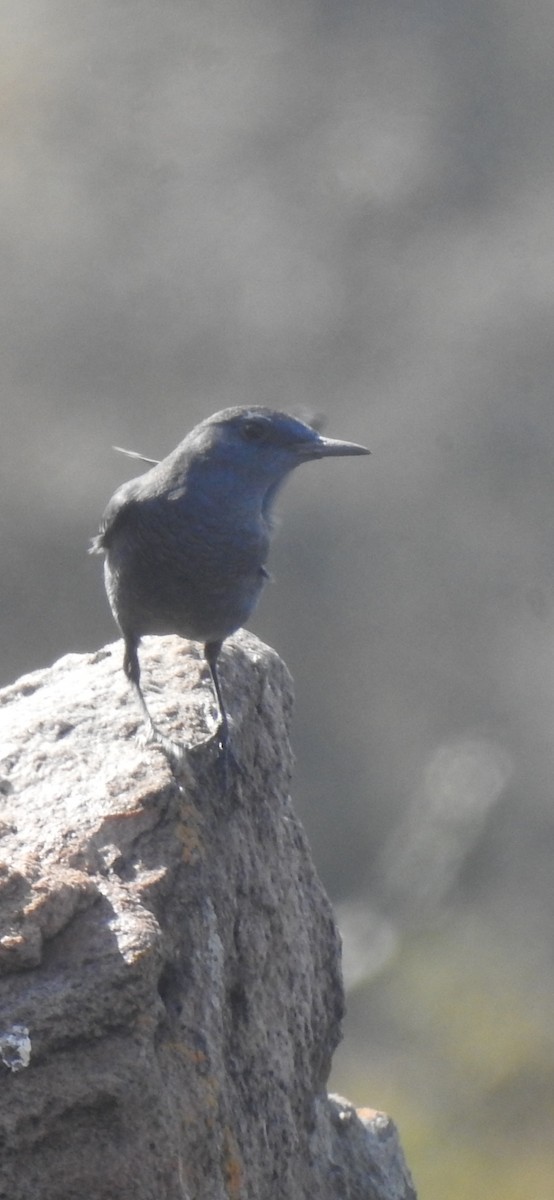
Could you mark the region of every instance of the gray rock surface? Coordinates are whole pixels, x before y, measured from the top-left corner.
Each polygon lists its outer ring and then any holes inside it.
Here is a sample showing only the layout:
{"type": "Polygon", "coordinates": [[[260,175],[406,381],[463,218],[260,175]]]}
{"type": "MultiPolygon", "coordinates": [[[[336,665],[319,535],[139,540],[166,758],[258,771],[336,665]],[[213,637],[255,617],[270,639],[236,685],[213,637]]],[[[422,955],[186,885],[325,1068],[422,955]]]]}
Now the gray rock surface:
{"type": "MultiPolygon", "coordinates": [[[[326,1095],[326,1084],[343,1014],[339,942],[334,920],[289,798],[291,754],[287,733],[292,697],[290,676],[276,654],[243,631],[225,644],[220,674],[230,709],[238,768],[226,790],[209,745],[188,755],[186,771],[176,776],[159,749],[136,744],[140,720],[122,673],[120,643],[90,655],[68,655],[50,668],[26,676],[0,694],[0,1200],[394,1200],[415,1197],[391,1121],[326,1095]]],[[[212,716],[211,693],[197,646],[172,638],[145,640],[144,678],[155,717],[171,734],[190,744],[206,738],[212,716]]]]}

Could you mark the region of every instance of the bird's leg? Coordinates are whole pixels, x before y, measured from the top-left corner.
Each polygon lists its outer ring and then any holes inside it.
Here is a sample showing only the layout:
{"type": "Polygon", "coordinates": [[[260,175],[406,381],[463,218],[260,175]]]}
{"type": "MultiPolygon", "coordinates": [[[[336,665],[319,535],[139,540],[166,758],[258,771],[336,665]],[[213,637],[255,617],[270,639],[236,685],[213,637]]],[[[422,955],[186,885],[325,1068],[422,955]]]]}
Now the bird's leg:
{"type": "Polygon", "coordinates": [[[179,744],[168,739],[153,721],[147,706],[140,684],[140,665],[138,655],[138,647],[140,640],[136,635],[124,635],[124,653],[123,666],[124,672],[136,695],[142,712],[146,727],[145,736],[146,743],[153,742],[158,744],[171,760],[179,762],[183,759],[184,749],[179,744]]]}
{"type": "Polygon", "coordinates": [[[217,731],[217,735],[219,743],[224,753],[227,751],[229,739],[229,730],[228,721],[221,690],[217,669],[217,661],[222,645],[221,641],[207,642],[204,647],[204,653],[211,675],[218,708],[219,721],[217,731]]]}
{"type": "Polygon", "coordinates": [[[140,666],[138,652],[139,639],[134,636],[125,636],[123,667],[125,675],[133,688],[137,697],[147,729],[147,734],[150,740],[155,739],[156,728],[147,707],[146,702],[140,684],[140,666]]]}
{"type": "MultiPolygon", "coordinates": [[[[174,765],[183,768],[186,753],[194,752],[207,743],[201,743],[188,749],[166,737],[154,722],[148,709],[140,683],[140,666],[138,652],[140,640],[135,634],[124,635],[124,653],[123,666],[125,674],[134,691],[139,703],[146,727],[144,739],[147,743],[154,743],[160,747],[174,765]]],[[[209,667],[218,707],[219,722],[215,735],[207,740],[211,743],[216,739],[220,751],[226,786],[229,761],[235,761],[229,743],[229,729],[217,671],[217,659],[221,646],[221,642],[210,642],[205,647],[205,657],[209,667]]]]}
{"type": "Polygon", "coordinates": [[[209,667],[217,702],[219,714],[219,723],[215,734],[220,750],[220,760],[222,771],[224,790],[227,790],[229,783],[229,766],[231,765],[240,772],[240,767],[231,747],[228,720],[220,684],[217,668],[217,661],[222,645],[221,641],[207,642],[204,647],[204,655],[209,667]]]}

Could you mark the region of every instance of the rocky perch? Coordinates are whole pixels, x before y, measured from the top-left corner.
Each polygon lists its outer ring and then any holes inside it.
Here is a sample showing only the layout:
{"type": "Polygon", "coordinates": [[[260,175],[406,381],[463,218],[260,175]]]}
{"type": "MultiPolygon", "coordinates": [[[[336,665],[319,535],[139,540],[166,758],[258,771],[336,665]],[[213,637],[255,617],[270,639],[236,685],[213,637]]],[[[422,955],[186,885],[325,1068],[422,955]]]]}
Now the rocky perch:
{"type": "MultiPolygon", "coordinates": [[[[136,745],[140,719],[121,670],[121,643],[88,655],[68,655],[49,669],[34,672],[0,692],[0,1200],[315,1200],[414,1200],[415,1195],[390,1118],[327,1095],[326,1086],[343,1012],[339,936],[290,798],[291,754],[287,732],[292,696],[290,676],[276,654],[244,631],[226,642],[221,660],[222,687],[228,698],[237,763],[226,785],[209,745],[188,755],[186,771],[176,774],[158,748],[136,745]]],[[[144,641],[144,678],[154,716],[165,729],[187,744],[203,741],[210,726],[211,694],[198,646],[170,638],[144,641]]]]}

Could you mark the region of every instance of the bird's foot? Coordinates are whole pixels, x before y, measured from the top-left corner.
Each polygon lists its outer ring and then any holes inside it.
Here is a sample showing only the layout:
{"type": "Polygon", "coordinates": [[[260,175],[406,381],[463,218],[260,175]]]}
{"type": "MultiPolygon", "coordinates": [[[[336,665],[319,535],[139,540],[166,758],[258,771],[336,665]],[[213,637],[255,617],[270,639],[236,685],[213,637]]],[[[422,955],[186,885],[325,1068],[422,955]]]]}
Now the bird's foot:
{"type": "Polygon", "coordinates": [[[174,768],[181,769],[185,766],[189,749],[184,745],[169,738],[156,726],[151,722],[145,729],[137,734],[137,742],[140,747],[155,745],[163,752],[174,768]]]}
{"type": "Polygon", "coordinates": [[[137,736],[137,744],[142,747],[155,745],[163,752],[173,769],[181,773],[189,766],[194,757],[208,750],[214,752],[216,769],[221,779],[223,790],[227,791],[231,783],[232,775],[242,771],[231,746],[227,724],[220,724],[213,733],[203,740],[188,746],[168,738],[151,720],[137,736]]]}
{"type": "Polygon", "coordinates": [[[231,776],[241,772],[241,767],[232,748],[227,724],[221,724],[206,738],[189,749],[192,754],[208,750],[214,752],[216,768],[222,780],[223,787],[226,792],[231,784],[231,776]]]}
{"type": "Polygon", "coordinates": [[[216,733],[218,750],[216,766],[221,777],[224,790],[227,791],[232,781],[232,777],[241,774],[242,770],[239,762],[233,750],[230,739],[227,731],[226,736],[222,736],[221,733],[216,733]]]}

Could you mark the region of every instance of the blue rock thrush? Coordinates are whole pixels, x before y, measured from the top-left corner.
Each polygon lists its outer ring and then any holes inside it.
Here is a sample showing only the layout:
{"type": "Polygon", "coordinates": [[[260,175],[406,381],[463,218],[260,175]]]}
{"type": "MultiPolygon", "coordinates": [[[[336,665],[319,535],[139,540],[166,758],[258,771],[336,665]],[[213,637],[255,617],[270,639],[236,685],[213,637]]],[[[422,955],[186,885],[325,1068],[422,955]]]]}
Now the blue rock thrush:
{"type": "Polygon", "coordinates": [[[90,552],[105,553],[105,584],[112,612],[124,638],[124,671],[136,693],[146,724],[147,740],[157,742],[171,758],[180,757],[183,751],[153,724],[140,684],[139,645],[143,635],[175,634],[203,643],[217,701],[219,722],[213,738],[226,756],[228,744],[228,723],[217,671],[217,660],[223,641],[246,622],[256,605],[268,574],[265,566],[272,532],[272,508],[277,493],[289,472],[302,463],[327,457],[369,454],[362,445],[327,438],[297,418],[259,405],[224,409],[198,424],[171,454],[143,474],[123,484],[110,500],[90,552]]]}

